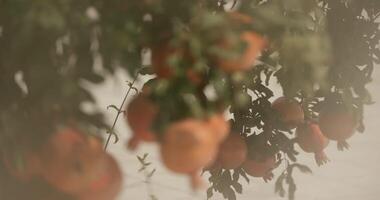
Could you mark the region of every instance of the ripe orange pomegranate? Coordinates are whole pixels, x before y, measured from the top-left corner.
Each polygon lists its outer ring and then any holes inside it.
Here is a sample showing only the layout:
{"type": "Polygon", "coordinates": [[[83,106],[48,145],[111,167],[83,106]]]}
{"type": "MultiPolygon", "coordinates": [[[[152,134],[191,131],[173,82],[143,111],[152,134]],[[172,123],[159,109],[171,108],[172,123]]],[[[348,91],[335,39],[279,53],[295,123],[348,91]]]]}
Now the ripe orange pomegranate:
{"type": "Polygon", "coordinates": [[[219,113],[213,115],[207,119],[206,123],[213,132],[216,141],[220,142],[224,141],[230,132],[230,123],[227,121],[226,120],[223,113],[219,113]]]}
{"type": "Polygon", "coordinates": [[[42,173],[43,179],[57,189],[68,194],[75,196],[94,190],[105,187],[107,186],[110,180],[106,177],[109,169],[109,159],[103,150],[101,142],[94,137],[84,135],[81,132],[74,129],[65,129],[53,135],[49,139],[46,145],[42,149],[41,154],[41,158],[44,169],[42,173]]]}
{"type": "Polygon", "coordinates": [[[307,123],[298,127],[297,127],[296,131],[297,137],[297,141],[302,150],[309,153],[314,153],[316,162],[319,166],[324,164],[329,160],[324,152],[324,150],[327,146],[329,142],[329,141],[322,133],[320,129],[318,124],[312,123],[307,123]]]}
{"type": "Polygon", "coordinates": [[[105,158],[105,166],[103,170],[103,174],[101,175],[95,180],[91,183],[88,190],[78,195],[78,200],[112,200],[116,198],[121,190],[122,178],[121,171],[115,159],[111,156],[107,154],[104,154],[105,158]]]}
{"type": "Polygon", "coordinates": [[[140,142],[141,141],[149,142],[157,140],[153,132],[152,134],[151,127],[158,112],[158,108],[156,106],[145,94],[140,94],[130,102],[126,109],[125,116],[130,127],[133,132],[132,138],[128,141],[128,149],[135,150],[140,142]]]}
{"type": "Polygon", "coordinates": [[[247,152],[247,146],[244,139],[243,138],[240,134],[231,133],[221,145],[220,145],[218,157],[217,159],[223,169],[234,169],[240,167],[245,160],[246,160],[247,152]]]}
{"type": "Polygon", "coordinates": [[[322,110],[319,117],[319,124],[323,134],[328,138],[339,142],[343,142],[352,136],[355,132],[358,123],[356,118],[353,112],[347,109],[342,105],[336,105],[334,106],[330,106],[327,108],[322,110]]]}
{"type": "Polygon", "coordinates": [[[272,108],[275,110],[280,114],[281,120],[287,127],[287,128],[292,129],[297,127],[297,125],[302,124],[304,120],[304,112],[302,108],[299,103],[291,99],[289,99],[285,97],[281,97],[277,99],[272,103],[272,108]]]}
{"type": "Polygon", "coordinates": [[[246,173],[254,177],[262,177],[266,182],[270,180],[272,180],[273,176],[272,170],[276,167],[276,160],[275,156],[269,156],[267,157],[266,157],[262,160],[257,160],[249,159],[249,158],[244,162],[242,166],[246,173]]]}
{"type": "MultiPolygon", "coordinates": [[[[236,71],[249,70],[253,66],[254,62],[264,48],[265,44],[265,40],[258,34],[254,32],[250,31],[246,31],[241,34],[240,39],[247,45],[245,49],[242,54],[236,57],[232,58],[218,58],[217,63],[218,67],[225,71],[230,73],[236,71]]],[[[233,44],[225,40],[220,46],[220,47],[229,51],[234,49],[238,49],[236,45],[240,44],[233,44]]]]}
{"type": "Polygon", "coordinates": [[[38,156],[35,152],[24,152],[17,156],[21,156],[18,158],[13,158],[11,159],[8,155],[4,154],[2,158],[3,162],[4,165],[9,174],[16,178],[18,180],[24,182],[28,182],[34,177],[38,176],[41,171],[41,167],[40,160],[38,156]],[[15,159],[19,159],[20,163],[16,163],[15,159]]]}
{"type": "MultiPolygon", "coordinates": [[[[223,57],[219,56],[216,60],[216,64],[223,70],[229,73],[237,71],[246,70],[250,69],[253,66],[254,62],[266,45],[266,41],[263,37],[256,33],[252,31],[243,31],[240,36],[240,41],[246,44],[244,51],[238,56],[234,57],[223,57]]],[[[250,24],[253,20],[249,16],[236,12],[232,12],[229,16],[231,20],[240,24],[250,24]]],[[[227,52],[229,52],[237,50],[240,44],[239,42],[234,42],[230,41],[226,38],[219,43],[220,48],[224,49],[227,52]]]]}
{"type": "MultiPolygon", "coordinates": [[[[190,67],[194,62],[194,60],[184,45],[184,47],[171,47],[168,43],[164,43],[159,45],[152,47],[152,65],[156,74],[158,78],[169,79],[175,75],[175,71],[174,67],[170,63],[170,58],[177,57],[183,61],[187,62],[190,67]]],[[[201,77],[200,73],[191,68],[190,68],[185,71],[185,76],[189,81],[195,85],[199,85],[203,82],[203,78],[201,77]]]]}
{"type": "Polygon", "coordinates": [[[198,172],[213,161],[216,155],[217,149],[217,144],[214,139],[212,131],[206,126],[204,122],[196,119],[185,119],[171,124],[164,133],[161,149],[161,156],[163,162],[167,168],[174,172],[191,175],[192,187],[195,188],[199,187],[200,182],[199,181],[198,172]]]}

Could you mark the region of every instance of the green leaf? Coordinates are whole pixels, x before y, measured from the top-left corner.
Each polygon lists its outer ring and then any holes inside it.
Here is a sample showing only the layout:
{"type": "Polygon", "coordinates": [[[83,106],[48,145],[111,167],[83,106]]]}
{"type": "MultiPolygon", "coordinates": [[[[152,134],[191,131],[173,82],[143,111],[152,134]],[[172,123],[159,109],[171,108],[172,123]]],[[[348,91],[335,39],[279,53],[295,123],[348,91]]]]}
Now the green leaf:
{"type": "Polygon", "coordinates": [[[242,194],[243,189],[241,184],[237,182],[233,182],[232,185],[232,186],[235,190],[237,193],[242,194]]]}
{"type": "Polygon", "coordinates": [[[235,182],[239,182],[238,181],[240,177],[240,175],[239,171],[235,169],[233,173],[233,178],[231,179],[235,182]]]}
{"type": "Polygon", "coordinates": [[[149,178],[153,177],[153,176],[156,171],[156,169],[154,169],[146,176],[149,178]]]}
{"type": "Polygon", "coordinates": [[[111,108],[117,111],[117,112],[121,112],[117,106],[115,105],[111,105],[107,106],[107,109],[110,109],[111,108]]]}
{"type": "Polygon", "coordinates": [[[142,171],[146,170],[146,166],[141,166],[143,167],[139,168],[138,172],[142,172],[142,171]]]}
{"type": "Polygon", "coordinates": [[[283,186],[283,181],[285,180],[286,174],[284,173],[282,173],[277,179],[275,183],[275,193],[279,194],[280,197],[284,197],[286,192],[285,191],[284,187],[283,186]]]}
{"type": "Polygon", "coordinates": [[[236,200],[236,196],[235,191],[229,186],[227,186],[223,188],[223,196],[229,200],[236,200]]]}
{"type": "Polygon", "coordinates": [[[288,195],[288,199],[290,200],[294,200],[295,198],[296,186],[293,180],[293,178],[291,178],[289,182],[288,195]]]}
{"type": "Polygon", "coordinates": [[[113,137],[114,135],[114,144],[115,144],[119,141],[119,137],[114,130],[108,130],[107,133],[112,135],[113,137]]]}
{"type": "Polygon", "coordinates": [[[241,169],[239,171],[241,176],[245,179],[248,184],[250,182],[249,178],[245,172],[241,169]]]}
{"type": "Polygon", "coordinates": [[[145,165],[145,157],[136,156],[138,159],[141,165],[145,165]]]}
{"type": "Polygon", "coordinates": [[[207,190],[207,199],[210,199],[213,195],[213,188],[211,187],[210,186],[207,190]]]}

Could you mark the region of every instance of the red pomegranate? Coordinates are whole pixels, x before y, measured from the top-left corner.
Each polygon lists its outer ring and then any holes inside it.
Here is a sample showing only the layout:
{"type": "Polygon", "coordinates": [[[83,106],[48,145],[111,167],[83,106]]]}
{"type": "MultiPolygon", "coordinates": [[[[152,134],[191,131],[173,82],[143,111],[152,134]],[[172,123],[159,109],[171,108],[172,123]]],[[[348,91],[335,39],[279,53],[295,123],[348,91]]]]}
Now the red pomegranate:
{"type": "Polygon", "coordinates": [[[339,142],[343,142],[352,136],[355,132],[358,123],[356,118],[353,112],[346,108],[342,105],[337,105],[333,106],[330,106],[321,111],[319,118],[319,124],[323,134],[328,138],[339,142]]]}
{"type": "Polygon", "coordinates": [[[258,160],[248,159],[244,162],[242,166],[246,173],[254,177],[262,177],[267,183],[267,181],[272,180],[273,176],[272,170],[276,167],[276,157],[274,156],[270,156],[266,157],[262,160],[258,160]]]}
{"type": "Polygon", "coordinates": [[[80,196],[80,195],[105,188],[113,181],[108,173],[117,173],[117,170],[113,172],[109,171],[110,167],[110,159],[104,151],[101,142],[95,137],[85,135],[79,131],[74,129],[65,129],[51,136],[46,145],[42,149],[41,158],[44,169],[42,173],[43,179],[58,190],[74,196],[80,196]]]}
{"type": "Polygon", "coordinates": [[[304,112],[300,104],[297,102],[291,99],[289,99],[285,97],[279,97],[279,98],[275,100],[272,104],[272,108],[278,112],[280,114],[281,120],[287,127],[287,128],[291,129],[295,128],[304,121],[304,112]]]}
{"type": "Polygon", "coordinates": [[[120,169],[116,161],[111,155],[105,154],[105,162],[106,166],[104,167],[103,174],[101,175],[91,183],[88,190],[78,195],[78,200],[115,200],[121,190],[122,178],[122,174],[120,169]]]}
{"type": "MultiPolygon", "coordinates": [[[[251,31],[246,31],[241,34],[240,38],[242,42],[243,42],[248,46],[244,50],[241,55],[231,58],[224,58],[220,57],[217,61],[218,66],[223,70],[229,73],[240,71],[245,71],[251,69],[255,61],[261,52],[264,48],[266,43],[263,37],[256,33],[251,31]]],[[[233,44],[226,40],[220,43],[220,48],[224,49],[228,51],[235,49],[238,44],[233,44]]]]}
{"type": "Polygon", "coordinates": [[[312,123],[306,123],[296,128],[296,132],[297,136],[297,141],[302,150],[309,153],[314,153],[316,162],[319,166],[324,164],[329,161],[327,157],[323,150],[328,146],[329,141],[322,133],[320,129],[318,124],[312,123]]]}
{"type": "Polygon", "coordinates": [[[133,132],[132,138],[128,141],[128,149],[135,150],[140,142],[141,141],[150,142],[156,140],[155,134],[151,132],[151,127],[153,123],[158,112],[158,108],[156,106],[147,96],[143,94],[139,94],[137,97],[130,102],[126,109],[125,116],[130,127],[133,132]]]}
{"type": "MultiPolygon", "coordinates": [[[[175,57],[183,61],[185,61],[188,66],[192,66],[194,63],[194,59],[185,44],[179,47],[174,47],[167,43],[163,43],[155,45],[152,49],[152,65],[154,70],[156,74],[159,79],[169,79],[176,75],[175,68],[171,65],[170,60],[175,57]]],[[[201,84],[203,81],[202,75],[193,68],[190,68],[185,71],[184,77],[192,83],[197,86],[201,84]]]]}
{"type": "Polygon", "coordinates": [[[213,115],[206,120],[206,123],[210,128],[213,131],[215,139],[219,142],[223,142],[226,138],[230,132],[230,123],[227,121],[226,120],[223,113],[219,113],[213,115]]]}
{"type": "Polygon", "coordinates": [[[240,167],[245,160],[246,160],[247,152],[247,146],[244,139],[240,135],[240,134],[231,133],[221,145],[220,145],[218,157],[217,159],[220,164],[221,167],[225,169],[234,169],[240,167]]]}
{"type": "MultiPolygon", "coordinates": [[[[224,71],[228,73],[239,71],[244,71],[248,70],[252,68],[255,61],[265,47],[267,43],[265,38],[259,34],[253,31],[249,30],[245,30],[240,33],[239,42],[233,41],[228,37],[223,37],[217,44],[220,49],[228,52],[237,51],[242,42],[245,44],[245,49],[240,52],[234,52],[236,53],[240,53],[239,55],[227,57],[219,55],[217,55],[216,62],[217,66],[224,71]]],[[[242,25],[247,24],[252,24],[253,20],[250,16],[237,12],[230,12],[228,15],[228,20],[232,21],[232,24],[242,25]]]]}
{"type": "Polygon", "coordinates": [[[174,172],[190,175],[193,188],[197,188],[201,185],[198,172],[203,168],[213,162],[215,158],[217,150],[217,144],[211,130],[206,126],[204,122],[196,119],[184,119],[186,120],[179,121],[172,124],[168,127],[164,134],[161,149],[161,155],[164,165],[169,169],[174,172]]]}

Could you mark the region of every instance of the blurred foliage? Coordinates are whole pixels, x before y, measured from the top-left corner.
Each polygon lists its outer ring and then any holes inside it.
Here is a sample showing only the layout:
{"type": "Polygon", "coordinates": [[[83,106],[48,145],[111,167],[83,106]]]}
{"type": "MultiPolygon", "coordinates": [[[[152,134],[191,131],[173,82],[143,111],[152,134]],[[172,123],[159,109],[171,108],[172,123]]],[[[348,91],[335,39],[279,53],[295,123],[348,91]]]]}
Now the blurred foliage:
{"type": "MultiPolygon", "coordinates": [[[[116,69],[121,68],[134,76],[142,66],[143,50],[164,47],[163,43],[190,53],[192,58],[180,55],[170,57],[175,76],[169,80],[159,80],[154,85],[152,99],[160,105],[160,114],[155,126],[160,131],[170,122],[190,116],[203,117],[227,107],[234,116],[233,128],[241,134],[270,144],[270,152],[282,156],[282,160],[296,161],[292,131],[284,129],[271,107],[270,98],[274,96],[268,82],[275,77],[282,87],[285,96],[293,97],[304,105],[307,119],[316,119],[321,108],[326,104],[342,103],[355,110],[361,122],[358,131],[364,131],[363,117],[363,105],[373,103],[365,86],[370,82],[375,62],[380,64],[379,30],[380,0],[240,0],[228,2],[224,0],[88,0],[77,1],[71,0],[40,1],[20,0],[0,0],[0,109],[0,140],[1,152],[11,152],[16,157],[18,152],[37,148],[51,134],[61,127],[75,126],[90,132],[111,129],[96,106],[95,101],[87,85],[102,84],[106,76],[115,74],[116,69]],[[244,29],[262,34],[270,43],[250,72],[228,74],[214,67],[215,63],[209,59],[214,52],[231,56],[232,52],[218,52],[219,46],[214,42],[223,37],[237,38],[244,29]],[[239,25],[228,19],[227,10],[234,10],[252,17],[254,22],[250,24],[239,25]],[[202,83],[198,85],[190,82],[185,74],[188,69],[194,69],[202,78],[202,83]],[[211,98],[206,95],[205,88],[211,88],[216,97],[211,98]],[[95,108],[93,112],[87,112],[82,108],[87,103],[95,108]]],[[[212,185],[207,193],[210,198],[214,191],[221,192],[227,199],[236,199],[235,192],[240,193],[244,190],[238,181],[240,176],[249,179],[241,168],[231,172],[227,170],[212,174],[210,181],[212,185]]],[[[283,180],[289,184],[289,198],[294,199],[295,186],[291,174],[293,168],[309,171],[296,164],[289,164],[286,172],[280,176],[276,185],[276,191],[284,197],[283,180]]],[[[152,73],[148,66],[139,72],[146,74],[152,73]]]]}

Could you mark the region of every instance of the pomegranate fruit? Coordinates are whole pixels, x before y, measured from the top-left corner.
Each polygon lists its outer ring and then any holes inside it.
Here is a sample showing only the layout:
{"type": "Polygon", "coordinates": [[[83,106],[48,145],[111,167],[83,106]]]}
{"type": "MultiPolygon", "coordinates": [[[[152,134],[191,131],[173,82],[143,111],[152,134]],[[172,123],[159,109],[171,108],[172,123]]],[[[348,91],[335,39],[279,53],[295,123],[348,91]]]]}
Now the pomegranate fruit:
{"type": "MultiPolygon", "coordinates": [[[[249,70],[253,66],[254,62],[266,45],[266,41],[263,37],[256,33],[252,31],[243,31],[240,35],[241,42],[246,44],[245,48],[240,55],[236,56],[231,56],[227,57],[217,56],[216,63],[219,68],[228,73],[239,71],[249,70]]],[[[236,12],[232,12],[234,13],[229,14],[229,18],[235,23],[244,24],[250,24],[253,20],[249,16],[236,12]]],[[[239,49],[240,42],[233,42],[228,40],[228,38],[225,38],[217,45],[226,52],[230,52],[239,49]]]]}
{"type": "Polygon", "coordinates": [[[268,156],[270,157],[266,157],[262,160],[258,160],[248,159],[244,162],[242,166],[246,173],[251,176],[256,177],[262,177],[266,182],[271,180],[273,179],[273,175],[272,171],[276,166],[276,160],[275,156],[268,156]]]}
{"type": "Polygon", "coordinates": [[[245,160],[246,160],[247,152],[247,146],[244,139],[243,138],[240,134],[231,133],[221,145],[220,145],[218,157],[217,159],[220,164],[221,167],[225,169],[234,169],[240,167],[245,160]]]}
{"type": "Polygon", "coordinates": [[[285,97],[281,97],[277,99],[272,103],[272,108],[277,111],[280,115],[280,118],[283,123],[288,129],[292,129],[297,127],[297,125],[302,124],[304,120],[304,112],[300,104],[297,102],[291,99],[289,99],[285,97]]]}
{"type": "Polygon", "coordinates": [[[226,120],[223,113],[220,113],[216,114],[212,115],[214,116],[209,117],[206,123],[213,132],[214,134],[215,139],[219,142],[223,142],[229,134],[230,130],[230,123],[227,121],[226,120]]]}
{"type": "Polygon", "coordinates": [[[319,124],[323,134],[331,140],[339,141],[343,142],[352,136],[355,132],[358,123],[354,113],[347,109],[341,105],[337,105],[335,106],[331,106],[321,111],[319,118],[319,124]]]}
{"type": "Polygon", "coordinates": [[[203,121],[192,119],[184,119],[186,120],[179,121],[172,124],[168,127],[164,134],[161,149],[161,155],[164,165],[173,172],[190,175],[193,188],[197,188],[201,185],[199,181],[198,172],[203,168],[213,162],[217,151],[217,144],[214,139],[212,131],[207,127],[203,121]]]}
{"type": "Polygon", "coordinates": [[[101,142],[96,138],[91,136],[87,136],[80,132],[74,129],[65,129],[51,136],[46,145],[42,148],[41,157],[42,163],[44,167],[42,174],[43,179],[51,185],[61,191],[71,195],[76,196],[106,187],[110,181],[106,176],[109,171],[109,158],[103,150],[101,142]]]}
{"type": "Polygon", "coordinates": [[[151,127],[153,123],[158,112],[158,109],[154,103],[144,94],[140,94],[130,102],[126,109],[125,116],[133,134],[126,147],[131,150],[135,150],[141,141],[150,142],[156,140],[155,134],[151,132],[151,127]]]}
{"type": "Polygon", "coordinates": [[[103,170],[103,174],[101,175],[91,183],[88,190],[78,195],[78,200],[115,200],[121,190],[122,178],[122,174],[120,169],[115,159],[109,155],[105,153],[105,166],[103,170]]]}
{"type": "Polygon", "coordinates": [[[302,150],[309,153],[314,153],[316,162],[319,166],[324,164],[329,161],[325,153],[324,154],[324,150],[327,146],[329,142],[329,141],[322,133],[320,129],[318,124],[312,123],[306,123],[296,128],[296,132],[297,136],[297,141],[302,150]]]}

